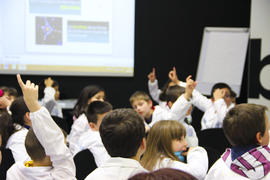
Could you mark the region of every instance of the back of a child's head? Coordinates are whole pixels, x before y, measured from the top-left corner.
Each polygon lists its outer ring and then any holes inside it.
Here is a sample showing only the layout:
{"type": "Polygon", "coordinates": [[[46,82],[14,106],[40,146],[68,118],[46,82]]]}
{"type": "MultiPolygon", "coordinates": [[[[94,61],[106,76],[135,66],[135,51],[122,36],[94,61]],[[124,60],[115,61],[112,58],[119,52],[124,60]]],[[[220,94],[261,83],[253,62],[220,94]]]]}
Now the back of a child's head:
{"type": "Polygon", "coordinates": [[[155,171],[149,172],[145,172],[137,174],[129,179],[130,180],[197,180],[196,178],[189,174],[183,171],[177,169],[167,168],[163,168],[155,171]]]}
{"type": "Polygon", "coordinates": [[[173,103],[177,100],[178,97],[185,93],[185,88],[177,85],[173,85],[175,86],[171,86],[167,89],[166,94],[166,101],[169,102],[169,101],[173,103]]]}
{"type": "Polygon", "coordinates": [[[87,115],[88,122],[91,122],[96,124],[98,119],[97,115],[99,114],[100,115],[108,112],[112,110],[112,106],[109,102],[101,101],[95,101],[91,103],[90,103],[88,107],[86,115],[87,115]]]}
{"type": "Polygon", "coordinates": [[[12,103],[10,107],[10,110],[12,114],[12,118],[13,122],[14,123],[18,124],[22,126],[24,125],[24,114],[25,116],[26,112],[30,112],[27,106],[26,105],[24,100],[22,96],[17,98],[12,102],[12,103]]]}
{"type": "Polygon", "coordinates": [[[266,122],[265,118],[266,118],[265,112],[267,109],[267,107],[261,105],[251,104],[241,104],[237,105],[228,112],[225,117],[223,123],[223,128],[225,135],[231,144],[233,146],[237,146],[241,147],[253,145],[257,145],[258,143],[256,138],[256,134],[259,132],[262,135],[264,135],[265,131],[269,131],[266,128],[266,122]]]}
{"type": "Polygon", "coordinates": [[[161,156],[170,158],[174,160],[178,160],[178,159],[174,154],[173,150],[172,149],[172,141],[175,140],[180,140],[184,137],[186,136],[186,131],[184,127],[180,122],[173,120],[162,120],[155,123],[150,130],[150,131],[147,137],[147,145],[146,150],[142,159],[142,163],[145,168],[149,170],[152,170],[157,161],[161,156]]]}
{"type": "Polygon", "coordinates": [[[40,143],[35,134],[32,128],[30,128],[26,136],[25,143],[25,147],[28,154],[30,158],[34,161],[43,161],[46,156],[46,155],[45,151],[43,147],[40,143]]]}
{"type": "Polygon", "coordinates": [[[4,112],[0,114],[0,133],[2,137],[2,146],[5,147],[9,138],[15,131],[15,130],[14,126],[12,122],[11,116],[8,112],[4,112]]]}
{"type": "Polygon", "coordinates": [[[215,84],[214,85],[211,90],[211,97],[213,97],[214,93],[214,92],[216,89],[220,89],[227,88],[230,92],[231,94],[231,90],[232,91],[230,86],[228,84],[221,82],[215,84]]]}
{"type": "Polygon", "coordinates": [[[86,111],[87,109],[89,99],[96,95],[97,93],[101,92],[105,92],[104,89],[97,85],[91,85],[84,87],[80,93],[79,97],[76,104],[75,104],[73,112],[74,116],[77,117],[86,111]]]}
{"type": "Polygon", "coordinates": [[[144,121],[140,115],[132,109],[122,108],[124,109],[116,109],[112,111],[105,115],[100,126],[99,130],[102,141],[108,153],[112,157],[117,157],[130,158],[136,156],[138,150],[145,136],[145,130],[144,121]]]}
{"type": "Polygon", "coordinates": [[[131,105],[136,101],[141,100],[143,100],[147,102],[151,100],[150,96],[146,93],[142,91],[137,91],[131,95],[129,100],[131,105]]]}

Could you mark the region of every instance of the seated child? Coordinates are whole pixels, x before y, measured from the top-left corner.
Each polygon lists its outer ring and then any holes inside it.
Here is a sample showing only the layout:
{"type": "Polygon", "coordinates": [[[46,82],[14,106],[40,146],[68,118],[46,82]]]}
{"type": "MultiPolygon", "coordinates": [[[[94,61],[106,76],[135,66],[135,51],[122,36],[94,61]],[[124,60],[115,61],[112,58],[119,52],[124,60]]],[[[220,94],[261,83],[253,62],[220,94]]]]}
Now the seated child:
{"type": "Polygon", "coordinates": [[[195,87],[195,85],[192,80],[188,79],[186,80],[190,82],[189,83],[186,87],[185,93],[180,96],[173,104],[170,108],[170,110],[161,107],[157,105],[158,106],[153,106],[152,102],[149,96],[144,92],[138,91],[133,94],[130,98],[130,103],[133,108],[144,118],[146,123],[151,127],[154,123],[160,120],[177,120],[181,122],[184,122],[185,117],[188,110],[191,104],[190,100],[192,95],[192,92],[195,87]]]}
{"type": "Polygon", "coordinates": [[[17,97],[13,102],[10,107],[11,115],[14,127],[15,127],[15,131],[14,132],[9,138],[6,145],[6,148],[9,148],[12,152],[15,162],[29,160],[30,158],[27,153],[24,145],[26,136],[28,132],[28,130],[32,125],[30,118],[30,112],[24,101],[23,97],[17,97]]]}
{"type": "Polygon", "coordinates": [[[180,161],[173,152],[183,151],[187,151],[187,143],[185,139],[186,132],[183,125],[177,121],[173,120],[161,120],[153,125],[153,127],[151,128],[147,138],[147,145],[146,150],[141,161],[143,167],[150,171],[156,170],[162,168],[172,168],[181,170],[190,174],[199,179],[204,179],[208,169],[208,161],[207,152],[202,147],[198,147],[190,148],[187,153],[187,163],[180,161]]]}
{"type": "Polygon", "coordinates": [[[142,117],[135,112],[134,110],[130,109],[117,109],[105,115],[103,119],[99,129],[101,138],[104,145],[111,158],[87,176],[86,180],[98,180],[127,179],[132,176],[138,173],[147,171],[140,165],[139,161],[146,148],[145,131],[144,123],[142,117]]]}
{"type": "Polygon", "coordinates": [[[82,133],[87,132],[85,131],[89,130],[89,126],[87,118],[85,113],[86,113],[89,104],[94,101],[104,101],[105,97],[105,93],[104,89],[96,85],[90,85],[83,88],[83,89],[80,94],[77,102],[73,110],[73,115],[74,122],[72,125],[70,133],[67,138],[69,145],[70,150],[73,155],[77,152],[78,146],[78,141],[82,133]]]}
{"type": "Polygon", "coordinates": [[[172,86],[177,85],[185,87],[185,83],[184,83],[180,81],[179,80],[177,76],[176,69],[174,66],[173,69],[169,72],[168,77],[169,75],[169,80],[165,83],[162,89],[159,89],[158,85],[158,81],[156,78],[155,68],[153,68],[151,73],[148,74],[148,87],[149,93],[153,100],[159,104],[159,106],[163,107],[167,107],[166,100],[166,92],[168,88],[168,87],[172,86]]]}
{"type": "Polygon", "coordinates": [[[60,97],[59,84],[58,82],[54,80],[49,77],[50,78],[45,79],[44,82],[45,86],[44,93],[44,97],[41,101],[41,105],[46,107],[52,116],[56,116],[62,118],[63,118],[62,108],[60,104],[59,105],[57,101],[58,101],[60,97]]]}
{"type": "Polygon", "coordinates": [[[213,87],[211,91],[211,99],[209,99],[201,94],[201,93],[195,90],[193,91],[192,98],[192,104],[194,105],[204,112],[205,112],[201,120],[201,129],[217,128],[221,128],[223,120],[226,114],[234,105],[235,104],[232,104],[231,94],[231,90],[230,86],[224,83],[218,83],[213,86],[213,87]]]}
{"type": "Polygon", "coordinates": [[[73,161],[72,156],[64,141],[64,136],[60,128],[54,122],[46,108],[40,106],[38,102],[38,86],[28,80],[25,85],[20,76],[21,75],[17,75],[18,82],[22,90],[24,96],[25,102],[31,113],[30,114],[33,129],[30,129],[27,135],[25,144],[30,157],[31,157],[32,161],[28,162],[17,162],[8,170],[7,175],[7,180],[22,179],[30,179],[28,180],[40,179],[38,180],[45,179],[47,180],[52,179],[75,179],[75,166],[73,161]]]}
{"type": "Polygon", "coordinates": [[[83,133],[79,139],[78,143],[79,147],[80,148],[78,152],[87,148],[91,151],[94,157],[96,164],[98,167],[109,159],[110,157],[107,152],[101,140],[100,134],[99,132],[99,128],[103,118],[106,114],[112,110],[112,105],[107,102],[97,101],[93,101],[89,106],[86,115],[89,123],[90,129],[83,133]]]}
{"type": "Polygon", "coordinates": [[[181,171],[177,169],[169,168],[161,168],[163,169],[156,170],[156,171],[140,173],[128,179],[129,180],[197,180],[196,178],[189,174],[185,172],[181,171]]]}
{"type": "Polygon", "coordinates": [[[11,102],[7,96],[5,94],[4,90],[0,88],[0,112],[4,111],[4,112],[8,111],[8,107],[10,106],[11,102]]]}
{"type": "MultiPolygon", "coordinates": [[[[174,104],[178,97],[185,93],[185,88],[181,87],[182,86],[174,85],[176,86],[171,86],[167,89],[166,94],[168,107],[171,108],[173,104],[174,104]]],[[[197,146],[198,146],[198,139],[195,131],[193,127],[184,121],[185,122],[181,122],[185,128],[186,130],[186,140],[188,144],[188,147],[197,146]]],[[[191,111],[188,111],[186,116],[188,116],[190,112],[191,111]]],[[[192,106],[189,107],[192,108],[192,106]]]]}
{"type": "Polygon", "coordinates": [[[223,129],[226,137],[232,145],[232,149],[227,149],[220,159],[211,167],[206,177],[206,180],[219,179],[217,180],[234,179],[240,180],[251,179],[270,179],[270,149],[268,145],[269,143],[269,121],[267,116],[265,112],[268,109],[264,106],[252,104],[238,104],[228,112],[223,122],[223,129]]]}

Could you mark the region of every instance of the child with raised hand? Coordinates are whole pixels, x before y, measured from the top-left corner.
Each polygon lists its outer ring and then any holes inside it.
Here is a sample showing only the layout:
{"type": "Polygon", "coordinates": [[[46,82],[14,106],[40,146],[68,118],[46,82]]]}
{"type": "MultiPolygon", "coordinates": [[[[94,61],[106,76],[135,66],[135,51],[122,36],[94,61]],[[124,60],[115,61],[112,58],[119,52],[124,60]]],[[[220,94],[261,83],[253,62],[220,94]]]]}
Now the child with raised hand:
{"type": "Polygon", "coordinates": [[[59,105],[57,101],[59,100],[60,96],[59,86],[58,82],[54,80],[50,77],[48,77],[48,78],[44,80],[45,89],[44,90],[44,97],[41,101],[42,105],[46,107],[52,116],[56,116],[58,117],[63,118],[62,107],[59,105]]]}
{"type": "Polygon", "coordinates": [[[226,114],[234,105],[232,102],[231,94],[232,90],[231,90],[230,86],[225,83],[217,83],[212,87],[211,94],[211,98],[208,98],[203,95],[198,91],[194,90],[192,94],[192,104],[194,105],[204,112],[204,114],[201,120],[201,128],[202,130],[212,128],[222,128],[222,123],[224,118],[226,114]]]}
{"type": "Polygon", "coordinates": [[[69,143],[69,147],[71,151],[71,152],[74,156],[78,151],[78,149],[80,149],[78,142],[79,139],[83,133],[88,131],[90,129],[86,115],[87,109],[89,104],[94,101],[104,101],[105,99],[105,93],[104,89],[99,86],[95,85],[90,85],[85,87],[84,87],[82,91],[81,91],[78,99],[73,110],[73,115],[74,122],[72,125],[70,133],[67,138],[67,140],[69,143]]]}
{"type": "Polygon", "coordinates": [[[153,100],[158,103],[161,107],[166,107],[166,92],[167,88],[171,86],[178,85],[185,87],[185,83],[182,82],[178,79],[175,66],[168,74],[169,79],[165,84],[162,89],[163,90],[159,89],[158,84],[158,80],[156,79],[156,75],[155,68],[152,69],[152,73],[151,71],[148,75],[148,87],[149,93],[153,100]]]}
{"type": "Polygon", "coordinates": [[[149,133],[147,139],[147,145],[146,150],[143,157],[141,161],[143,167],[150,171],[155,170],[162,168],[172,168],[181,170],[190,174],[199,179],[204,179],[205,176],[208,169],[208,161],[207,152],[202,147],[198,147],[190,148],[187,153],[187,163],[181,162],[178,158],[174,153],[180,151],[187,151],[187,143],[185,139],[186,131],[182,124],[174,120],[163,120],[154,124],[149,133]]]}
{"type": "Polygon", "coordinates": [[[168,109],[163,108],[158,105],[157,106],[153,106],[153,104],[149,96],[144,92],[138,91],[131,95],[130,99],[130,103],[133,108],[136,111],[145,119],[146,124],[151,127],[154,123],[160,120],[177,120],[181,122],[184,122],[185,117],[188,110],[191,104],[190,100],[192,95],[192,92],[195,87],[193,80],[191,80],[191,77],[188,77],[187,80],[190,84],[186,86],[186,89],[184,94],[183,94],[179,97],[177,99],[172,106],[168,109]]]}
{"type": "Polygon", "coordinates": [[[251,179],[270,179],[270,149],[268,145],[269,143],[269,121],[265,111],[267,110],[267,107],[261,105],[251,104],[239,104],[230,110],[226,115],[223,122],[223,129],[226,137],[229,141],[232,146],[232,149],[227,149],[220,159],[211,167],[206,177],[206,180],[219,179],[219,180],[232,179],[242,180],[251,179]]]}
{"type": "Polygon", "coordinates": [[[17,75],[18,82],[22,90],[25,102],[30,111],[30,116],[32,123],[32,129],[28,135],[30,141],[26,140],[26,148],[32,147],[32,150],[27,150],[29,154],[33,161],[24,163],[22,162],[15,163],[7,172],[7,180],[20,179],[47,179],[75,179],[75,166],[73,161],[72,156],[64,141],[64,136],[61,130],[54,121],[51,117],[49,113],[46,108],[40,106],[38,100],[38,86],[28,80],[25,85],[20,76],[21,75],[17,75]],[[43,153],[41,157],[38,152],[43,153]]]}

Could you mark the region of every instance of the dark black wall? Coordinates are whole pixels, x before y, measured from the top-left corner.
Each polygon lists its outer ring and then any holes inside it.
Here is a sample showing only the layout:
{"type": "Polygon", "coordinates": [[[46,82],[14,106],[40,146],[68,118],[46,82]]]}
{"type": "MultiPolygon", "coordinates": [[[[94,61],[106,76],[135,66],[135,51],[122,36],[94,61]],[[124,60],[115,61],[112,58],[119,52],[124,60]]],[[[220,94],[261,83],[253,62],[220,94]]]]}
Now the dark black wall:
{"type": "MultiPolygon", "coordinates": [[[[128,101],[129,97],[134,91],[139,90],[147,91],[147,75],[151,70],[153,66],[156,67],[157,78],[159,79],[159,85],[162,86],[168,78],[168,71],[174,66],[176,66],[180,80],[185,80],[185,77],[190,74],[196,76],[197,67],[203,30],[204,26],[231,27],[249,27],[250,23],[250,12],[251,0],[205,0],[201,1],[193,0],[184,1],[176,0],[169,0],[165,1],[157,0],[136,0],[136,7],[135,34],[135,75],[133,78],[113,77],[86,77],[58,76],[52,77],[60,82],[61,99],[70,98],[76,98],[83,87],[89,84],[98,84],[105,88],[108,99],[113,104],[114,108],[130,106],[128,101]]],[[[18,87],[15,75],[0,75],[0,85],[13,86],[18,87]]],[[[25,80],[29,79],[35,82],[39,82],[47,76],[33,76],[25,75],[21,77],[25,80]]],[[[245,101],[246,96],[242,95],[239,101],[245,101]]],[[[241,93],[246,94],[245,89],[241,93]]],[[[244,82],[246,81],[244,76],[244,82]]]]}

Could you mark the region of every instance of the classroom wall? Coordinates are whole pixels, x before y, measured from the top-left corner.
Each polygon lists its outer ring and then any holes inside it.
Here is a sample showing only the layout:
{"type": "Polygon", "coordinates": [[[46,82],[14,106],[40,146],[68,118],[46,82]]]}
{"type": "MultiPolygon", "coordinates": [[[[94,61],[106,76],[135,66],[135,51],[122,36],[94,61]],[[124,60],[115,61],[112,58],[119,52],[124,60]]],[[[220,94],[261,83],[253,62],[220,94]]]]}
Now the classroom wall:
{"type": "MultiPolygon", "coordinates": [[[[147,74],[151,71],[152,67],[156,67],[156,73],[161,87],[168,79],[168,71],[174,66],[176,66],[180,80],[184,80],[190,73],[195,78],[202,39],[203,28],[206,26],[229,27],[249,27],[250,23],[250,12],[251,0],[222,0],[218,1],[214,0],[207,0],[201,1],[191,0],[187,1],[171,0],[167,1],[155,0],[148,0],[142,1],[138,0],[136,3],[135,38],[135,76],[131,78],[117,77],[84,77],[58,76],[52,77],[60,82],[61,99],[70,98],[74,98],[78,97],[80,90],[85,86],[89,84],[98,84],[105,88],[108,100],[112,103],[115,108],[122,107],[129,107],[128,97],[135,91],[140,90],[147,91],[147,74]]],[[[15,75],[0,75],[0,85],[13,86],[18,87],[15,75]]],[[[25,80],[29,79],[37,83],[46,77],[44,76],[32,76],[26,75],[21,77],[25,80]]],[[[246,101],[246,75],[243,80],[244,83],[242,93],[239,101],[243,102],[246,101]]]]}
{"type": "MultiPolygon", "coordinates": [[[[270,23],[269,19],[270,15],[270,0],[261,0],[259,1],[253,0],[251,5],[251,26],[250,24],[251,32],[251,38],[258,42],[251,46],[255,49],[252,52],[251,64],[255,64],[256,66],[251,66],[250,69],[256,73],[251,73],[249,86],[250,86],[249,96],[248,103],[255,103],[265,105],[270,109],[270,49],[270,35],[269,31],[270,27],[270,23]],[[253,67],[258,67],[254,69],[253,67]]],[[[270,116],[270,112],[268,112],[268,116],[270,116]]]]}

